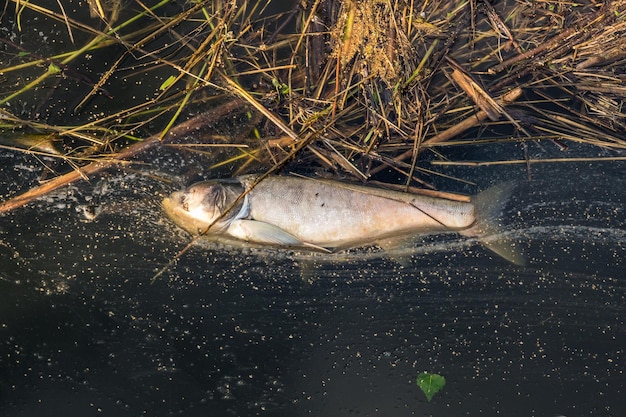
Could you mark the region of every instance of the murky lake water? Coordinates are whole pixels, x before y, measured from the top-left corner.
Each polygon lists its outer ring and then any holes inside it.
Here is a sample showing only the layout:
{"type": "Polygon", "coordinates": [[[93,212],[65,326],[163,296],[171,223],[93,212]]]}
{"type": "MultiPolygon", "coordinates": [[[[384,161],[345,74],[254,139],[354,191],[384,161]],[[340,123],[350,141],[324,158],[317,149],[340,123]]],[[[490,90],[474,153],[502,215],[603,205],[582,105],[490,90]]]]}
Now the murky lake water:
{"type": "MultiPolygon", "coordinates": [[[[622,417],[626,408],[626,183],[624,162],[532,165],[533,180],[528,183],[524,165],[441,169],[445,173],[477,182],[478,188],[463,187],[452,181],[443,190],[473,192],[510,179],[520,183],[502,215],[507,237],[525,249],[529,264],[517,267],[490,253],[475,241],[451,235],[431,237],[393,254],[409,261],[404,266],[374,250],[357,250],[337,255],[314,255],[289,251],[238,249],[203,245],[191,249],[152,284],[152,279],[190,240],[165,219],[158,208],[161,197],[183,185],[182,170],[200,170],[209,164],[169,150],[147,159],[151,164],[100,174],[0,217],[0,417],[69,416],[349,416],[583,416],[622,417]],[[416,378],[423,370],[444,375],[448,384],[429,403],[416,385],[416,378]]],[[[53,162],[2,149],[0,153],[0,201],[36,183],[44,162],[57,169],[53,162]]],[[[112,92],[123,91],[126,99],[141,102],[171,74],[150,73],[142,82],[133,83],[136,71],[106,85],[112,92]]],[[[53,30],[35,29],[20,34],[21,41],[47,49],[56,46],[40,37],[66,34],[64,22],[53,22],[53,30]]],[[[48,104],[37,117],[50,123],[69,124],[72,105],[61,101],[48,104]]],[[[110,65],[108,51],[96,52],[79,67],[85,73],[98,73],[97,64],[110,65]]],[[[501,159],[519,158],[522,152],[512,143],[499,158],[489,146],[490,158],[501,159]]],[[[574,143],[567,156],[607,156],[597,149],[578,149],[574,143]]],[[[82,90],[62,84],[75,101],[91,88],[76,82],[82,90]]],[[[470,147],[461,159],[483,160],[480,147],[470,147]]],[[[563,156],[529,144],[539,157],[563,156]]],[[[15,27],[11,12],[2,16],[5,28],[15,27]]],[[[37,16],[25,10],[24,28],[36,27],[27,22],[37,16]]],[[[101,96],[93,100],[103,109],[109,99],[101,96]]]]}
{"type": "MultiPolygon", "coordinates": [[[[524,168],[519,168],[520,185],[503,214],[508,236],[523,247],[529,259],[527,267],[511,265],[471,241],[453,236],[438,236],[399,252],[412,261],[406,267],[371,251],[353,251],[340,256],[198,246],[186,254],[152,285],[151,279],[189,240],[159,214],[158,195],[173,189],[145,176],[121,172],[105,174],[91,184],[82,183],[59,192],[54,197],[0,217],[0,414],[8,416],[66,415],[274,415],[389,415],[450,416],[483,414],[520,416],[591,415],[618,416],[626,407],[626,377],[624,373],[626,337],[626,288],[624,260],[626,241],[623,164],[536,168],[536,181],[524,182],[524,168]],[[422,370],[445,375],[447,386],[429,404],[414,382],[422,370]],[[86,202],[112,210],[88,222],[81,211],[86,202]],[[302,280],[301,265],[308,267],[307,280],[302,280]]],[[[20,173],[5,167],[6,184],[14,184],[20,173]]],[[[492,171],[479,174],[490,179],[504,174],[492,171]]]]}

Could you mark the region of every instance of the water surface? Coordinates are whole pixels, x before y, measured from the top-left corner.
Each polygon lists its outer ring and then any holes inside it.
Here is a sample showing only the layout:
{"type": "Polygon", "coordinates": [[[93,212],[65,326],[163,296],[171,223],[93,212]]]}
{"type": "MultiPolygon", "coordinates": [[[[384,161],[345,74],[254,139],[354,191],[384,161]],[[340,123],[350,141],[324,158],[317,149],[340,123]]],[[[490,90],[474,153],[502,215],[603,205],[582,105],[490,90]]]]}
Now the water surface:
{"type": "MultiPolygon", "coordinates": [[[[524,248],[529,264],[517,267],[497,257],[474,241],[452,235],[435,236],[394,253],[405,261],[402,265],[375,250],[357,250],[338,255],[313,255],[291,251],[245,250],[207,245],[197,246],[178,260],[153,284],[152,277],[190,240],[162,217],[158,207],[160,196],[177,187],[139,174],[111,171],[88,184],[83,182],[0,218],[0,412],[3,416],[76,415],[263,415],[272,416],[337,415],[452,416],[480,414],[521,416],[590,415],[617,416],[626,408],[626,379],[624,375],[626,336],[626,286],[623,273],[626,242],[623,165],[594,165],[538,167],[529,183],[520,167],[518,188],[502,215],[507,237],[524,248]],[[422,370],[445,375],[447,386],[429,404],[414,382],[422,370]],[[102,213],[91,221],[84,216],[86,209],[102,213]]],[[[477,172],[474,177],[485,186],[511,175],[498,170],[477,172]]],[[[4,168],[6,196],[24,171],[4,168]]]]}

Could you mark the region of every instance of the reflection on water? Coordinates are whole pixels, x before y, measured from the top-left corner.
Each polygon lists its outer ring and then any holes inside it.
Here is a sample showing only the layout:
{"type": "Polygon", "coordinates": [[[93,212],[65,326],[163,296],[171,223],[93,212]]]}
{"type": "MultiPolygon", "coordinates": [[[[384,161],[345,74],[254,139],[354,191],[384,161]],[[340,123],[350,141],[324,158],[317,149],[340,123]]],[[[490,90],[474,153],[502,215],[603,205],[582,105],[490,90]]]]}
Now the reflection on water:
{"type": "Polygon", "coordinates": [[[619,416],[626,407],[625,351],[626,341],[626,286],[623,276],[626,239],[623,186],[618,165],[598,179],[562,179],[558,185],[539,181],[521,185],[502,217],[508,229],[505,237],[522,246],[530,262],[524,267],[509,264],[473,241],[453,235],[427,237],[415,247],[395,250],[391,258],[375,250],[353,250],[338,255],[200,246],[181,257],[162,278],[151,284],[151,277],[187,243],[187,237],[162,218],[157,205],[165,185],[121,173],[108,177],[113,186],[81,184],[67,190],[63,194],[0,218],[0,410],[2,416],[73,415],[258,415],[281,416],[316,415],[506,415],[519,416],[590,415],[619,416]],[[414,382],[418,373],[427,370],[445,375],[447,386],[429,404],[414,382]],[[106,209],[92,221],[86,220],[79,209],[87,203],[106,209]],[[400,265],[392,258],[411,259],[400,265]]]}

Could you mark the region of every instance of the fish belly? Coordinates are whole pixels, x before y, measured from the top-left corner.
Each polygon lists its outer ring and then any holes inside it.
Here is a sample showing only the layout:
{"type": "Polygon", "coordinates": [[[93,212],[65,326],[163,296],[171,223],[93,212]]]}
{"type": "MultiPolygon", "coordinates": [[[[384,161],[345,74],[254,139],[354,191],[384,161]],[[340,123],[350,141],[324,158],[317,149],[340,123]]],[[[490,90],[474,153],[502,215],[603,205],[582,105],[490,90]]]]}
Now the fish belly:
{"type": "Polygon", "coordinates": [[[474,208],[471,203],[464,203],[324,180],[318,180],[290,177],[269,177],[257,184],[249,194],[250,210],[250,218],[277,226],[305,242],[327,247],[347,246],[376,240],[380,238],[399,235],[461,230],[471,226],[475,219],[474,208]]]}

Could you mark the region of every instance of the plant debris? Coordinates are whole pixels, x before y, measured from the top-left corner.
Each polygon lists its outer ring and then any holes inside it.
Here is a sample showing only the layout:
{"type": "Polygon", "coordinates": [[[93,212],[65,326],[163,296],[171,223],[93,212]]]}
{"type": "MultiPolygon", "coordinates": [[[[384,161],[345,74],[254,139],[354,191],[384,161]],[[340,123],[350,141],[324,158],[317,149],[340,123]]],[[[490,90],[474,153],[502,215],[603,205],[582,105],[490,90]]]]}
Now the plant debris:
{"type": "MultiPolygon", "coordinates": [[[[58,168],[57,175],[69,175],[60,184],[96,173],[92,164],[118,163],[124,149],[142,140],[161,144],[161,140],[203,143],[207,138],[190,130],[174,139],[167,134],[197,115],[235,102],[239,112],[250,112],[246,128],[220,141],[234,146],[218,165],[239,173],[253,167],[276,171],[288,165],[365,181],[384,171],[403,175],[406,188],[416,183],[431,188],[430,178],[445,164],[506,163],[506,161],[450,161],[445,147],[493,143],[520,143],[511,156],[511,161],[537,162],[526,154],[529,144],[546,141],[565,151],[569,141],[606,149],[605,159],[623,160],[625,147],[626,1],[527,2],[523,1],[359,0],[315,0],[290,3],[268,0],[258,2],[209,0],[173,3],[167,0],[148,2],[90,1],[68,7],[41,1],[9,0],[2,14],[0,74],[0,124],[3,147],[59,159],[67,169],[58,168]],[[58,30],[49,34],[25,32],[24,20],[58,24],[58,30]],[[49,137],[55,148],[28,145],[29,141],[15,139],[22,134],[26,137],[49,137]],[[103,60],[104,69],[95,65],[93,57],[103,60]]],[[[9,210],[20,205],[3,202],[0,210],[9,210]]]]}

